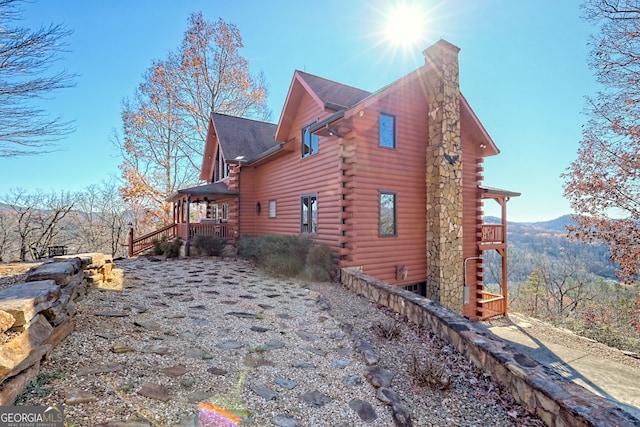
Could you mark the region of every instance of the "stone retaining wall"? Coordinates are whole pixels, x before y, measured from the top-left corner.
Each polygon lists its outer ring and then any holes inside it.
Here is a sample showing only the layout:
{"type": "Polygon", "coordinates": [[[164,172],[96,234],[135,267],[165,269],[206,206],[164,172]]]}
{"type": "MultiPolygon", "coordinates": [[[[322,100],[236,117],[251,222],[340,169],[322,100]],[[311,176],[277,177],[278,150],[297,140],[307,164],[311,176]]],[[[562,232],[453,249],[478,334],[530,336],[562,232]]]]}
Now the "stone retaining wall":
{"type": "Polygon", "coordinates": [[[10,287],[0,291],[0,406],[13,405],[18,395],[24,391],[31,381],[37,377],[41,360],[49,354],[52,349],[75,329],[75,302],[81,299],[87,292],[88,288],[100,286],[114,279],[112,257],[101,254],[93,253],[55,257],[52,261],[34,267],[27,272],[23,283],[17,283],[10,287]]]}
{"type": "Polygon", "coordinates": [[[341,281],[344,286],[376,303],[390,308],[418,325],[428,328],[441,338],[455,346],[458,350],[505,387],[519,403],[534,410],[537,415],[549,426],[567,427],[586,426],[635,426],[640,425],[639,421],[607,400],[592,393],[579,385],[565,379],[528,356],[518,352],[502,339],[482,329],[453,311],[419,295],[371,277],[350,268],[346,268],[341,270],[341,281]]]}

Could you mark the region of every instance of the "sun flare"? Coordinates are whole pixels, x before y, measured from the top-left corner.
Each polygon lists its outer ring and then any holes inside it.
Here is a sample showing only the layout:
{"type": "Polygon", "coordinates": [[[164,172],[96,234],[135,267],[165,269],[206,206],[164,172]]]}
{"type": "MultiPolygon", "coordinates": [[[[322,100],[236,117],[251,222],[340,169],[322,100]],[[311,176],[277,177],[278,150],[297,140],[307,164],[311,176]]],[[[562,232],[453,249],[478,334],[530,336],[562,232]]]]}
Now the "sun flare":
{"type": "Polygon", "coordinates": [[[409,47],[421,41],[425,33],[425,29],[426,21],[424,12],[421,8],[414,4],[399,4],[388,12],[385,30],[386,38],[393,44],[405,47],[409,47]]]}

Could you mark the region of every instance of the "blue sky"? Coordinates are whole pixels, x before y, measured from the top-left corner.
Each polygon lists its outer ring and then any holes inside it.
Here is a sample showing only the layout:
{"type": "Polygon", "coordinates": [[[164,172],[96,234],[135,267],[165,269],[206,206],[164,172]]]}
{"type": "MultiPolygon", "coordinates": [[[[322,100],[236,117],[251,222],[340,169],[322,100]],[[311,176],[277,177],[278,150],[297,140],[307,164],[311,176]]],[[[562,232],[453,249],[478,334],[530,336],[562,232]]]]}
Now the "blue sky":
{"type": "MultiPolygon", "coordinates": [[[[289,1],[167,0],[38,0],[25,6],[23,26],[35,27],[60,22],[74,32],[68,40],[69,50],[60,65],[79,75],[76,87],[54,94],[42,105],[53,114],[75,121],[76,131],[62,141],[60,152],[21,158],[0,158],[0,197],[14,188],[79,191],[119,173],[117,153],[111,142],[112,130],[121,128],[120,113],[122,100],[132,95],[153,59],[161,59],[180,45],[190,13],[200,11],[211,22],[221,18],[238,26],[246,46],[242,52],[254,73],[263,71],[270,88],[269,103],[274,121],[278,119],[295,68],[370,91],[377,90],[423,64],[422,50],[442,37],[460,48],[461,90],[502,153],[485,161],[485,185],[521,192],[522,196],[508,202],[508,219],[516,221],[549,220],[572,211],[563,196],[561,174],[576,157],[584,121],[585,96],[594,94],[598,87],[587,64],[588,36],[594,29],[580,19],[579,0],[422,0],[416,3],[426,12],[425,32],[417,47],[408,51],[392,45],[382,35],[392,1],[358,0],[289,1]]],[[[489,200],[485,205],[485,214],[498,214],[497,205],[489,200]]]]}

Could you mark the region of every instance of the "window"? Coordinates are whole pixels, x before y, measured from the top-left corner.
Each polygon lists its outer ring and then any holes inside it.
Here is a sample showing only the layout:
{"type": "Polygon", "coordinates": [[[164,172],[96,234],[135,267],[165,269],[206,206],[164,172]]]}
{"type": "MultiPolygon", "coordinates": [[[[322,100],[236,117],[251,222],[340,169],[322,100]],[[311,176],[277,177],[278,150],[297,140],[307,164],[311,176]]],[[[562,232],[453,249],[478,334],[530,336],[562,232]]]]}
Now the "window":
{"type": "Polygon", "coordinates": [[[311,125],[316,122],[313,122],[302,129],[302,157],[306,157],[310,155],[314,154],[318,152],[319,136],[311,133],[310,130],[311,125]]]}
{"type": "Polygon", "coordinates": [[[211,208],[211,214],[210,218],[214,219],[218,222],[228,222],[228,203],[217,203],[211,205],[210,210],[211,208]]]}
{"type": "Polygon", "coordinates": [[[216,157],[214,167],[213,178],[213,182],[216,182],[225,178],[229,176],[229,167],[226,163],[222,155],[219,146],[216,153],[216,157]]]}
{"type": "Polygon", "coordinates": [[[392,148],[396,148],[395,133],[395,116],[388,114],[380,113],[379,118],[379,144],[381,147],[392,148]]]}
{"type": "Polygon", "coordinates": [[[301,196],[301,233],[310,234],[317,234],[317,197],[316,193],[311,195],[305,195],[301,196]]]}
{"type": "Polygon", "coordinates": [[[379,236],[397,236],[397,226],[396,215],[397,211],[396,206],[396,192],[387,192],[381,191],[379,194],[379,236]]]}
{"type": "Polygon", "coordinates": [[[275,199],[271,199],[273,200],[269,200],[268,211],[268,217],[270,218],[274,218],[276,217],[276,213],[277,203],[275,199]]]}

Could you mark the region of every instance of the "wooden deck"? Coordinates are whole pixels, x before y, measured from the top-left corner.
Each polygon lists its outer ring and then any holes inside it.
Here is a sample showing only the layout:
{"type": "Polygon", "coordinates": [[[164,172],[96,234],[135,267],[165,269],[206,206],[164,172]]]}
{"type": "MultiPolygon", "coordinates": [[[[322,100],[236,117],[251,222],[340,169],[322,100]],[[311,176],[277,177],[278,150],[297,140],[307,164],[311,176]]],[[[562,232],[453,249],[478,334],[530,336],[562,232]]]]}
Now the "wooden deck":
{"type": "Polygon", "coordinates": [[[480,293],[482,297],[478,302],[480,309],[480,320],[485,320],[492,317],[499,316],[505,316],[507,312],[506,301],[505,296],[499,294],[495,294],[485,291],[481,291],[480,293]]]}

